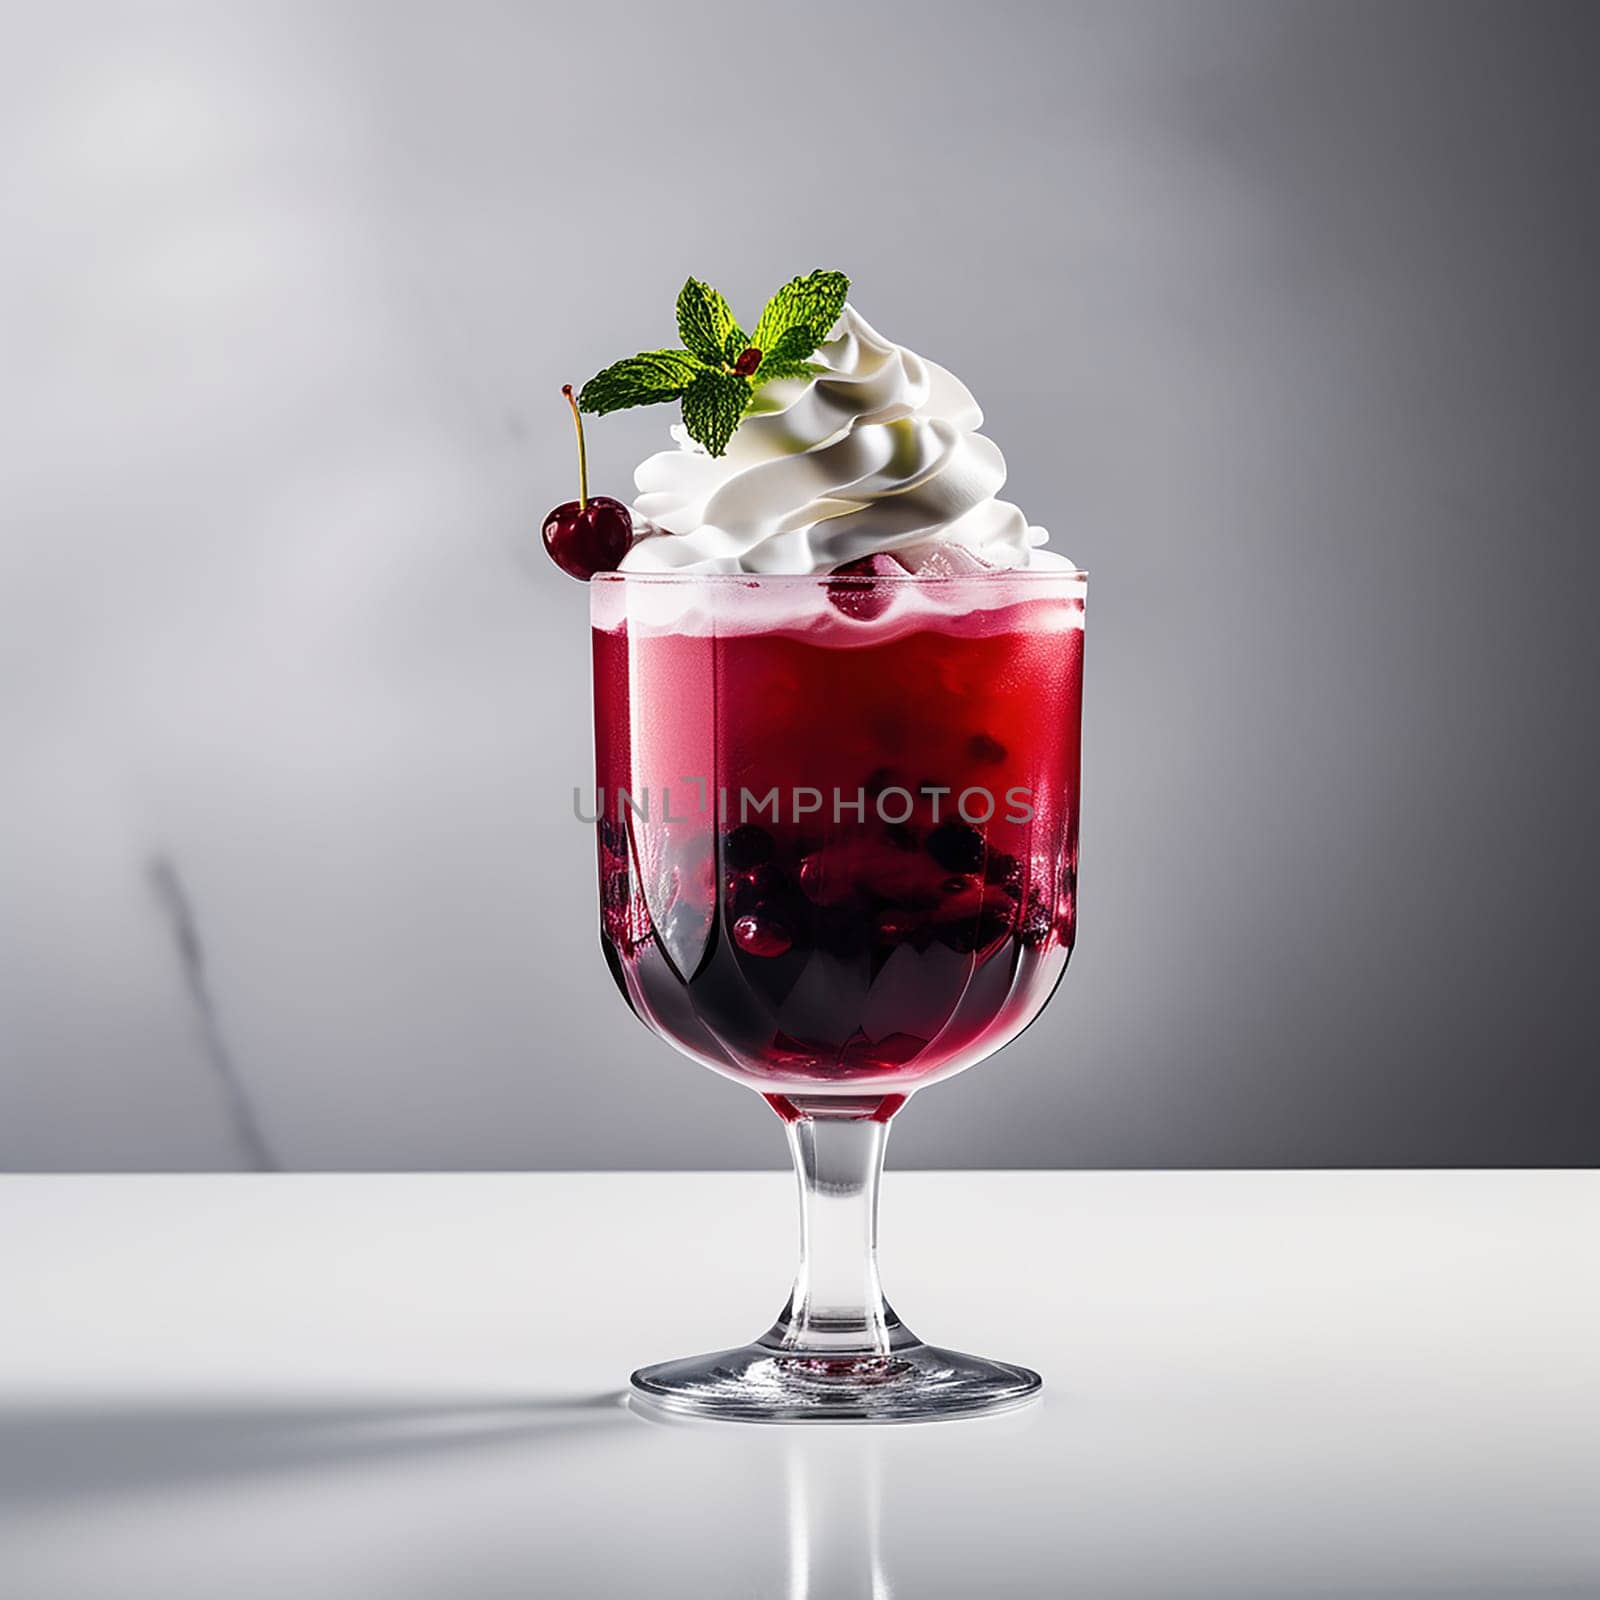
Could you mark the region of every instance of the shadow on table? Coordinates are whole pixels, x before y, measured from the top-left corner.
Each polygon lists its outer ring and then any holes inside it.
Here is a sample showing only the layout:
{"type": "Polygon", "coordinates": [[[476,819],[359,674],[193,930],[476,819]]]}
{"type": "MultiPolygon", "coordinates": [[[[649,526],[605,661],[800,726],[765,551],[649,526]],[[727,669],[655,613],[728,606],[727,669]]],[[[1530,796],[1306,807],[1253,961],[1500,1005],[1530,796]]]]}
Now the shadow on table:
{"type": "Polygon", "coordinates": [[[635,1425],[617,1392],[584,1396],[484,1398],[433,1402],[372,1400],[356,1404],[310,1400],[240,1401],[179,1397],[162,1402],[0,1405],[0,1508],[149,1491],[200,1481],[214,1481],[492,1447],[594,1435],[635,1425]]]}

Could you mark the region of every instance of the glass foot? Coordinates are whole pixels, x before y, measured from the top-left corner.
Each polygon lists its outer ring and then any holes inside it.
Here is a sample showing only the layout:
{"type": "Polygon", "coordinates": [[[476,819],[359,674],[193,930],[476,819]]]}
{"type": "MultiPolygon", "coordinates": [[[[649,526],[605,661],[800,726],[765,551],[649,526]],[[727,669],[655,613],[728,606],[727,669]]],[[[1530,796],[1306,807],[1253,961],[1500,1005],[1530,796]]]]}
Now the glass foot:
{"type": "Polygon", "coordinates": [[[760,1422],[911,1421],[996,1411],[1022,1405],[1038,1394],[1043,1380],[1027,1368],[911,1342],[884,1355],[823,1355],[781,1351],[761,1343],[655,1365],[632,1373],[632,1389],[648,1403],[676,1412],[723,1419],[760,1422]]]}

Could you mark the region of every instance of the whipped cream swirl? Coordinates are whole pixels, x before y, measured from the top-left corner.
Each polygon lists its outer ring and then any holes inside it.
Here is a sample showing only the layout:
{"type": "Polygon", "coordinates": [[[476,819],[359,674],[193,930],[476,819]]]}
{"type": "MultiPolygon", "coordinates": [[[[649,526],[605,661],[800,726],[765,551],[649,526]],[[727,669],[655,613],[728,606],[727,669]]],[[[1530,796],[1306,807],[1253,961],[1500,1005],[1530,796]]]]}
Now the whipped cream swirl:
{"type": "Polygon", "coordinates": [[[950,372],[885,339],[847,304],[831,336],[811,359],[825,370],[810,378],[773,381],[757,391],[755,406],[735,430],[724,457],[712,458],[677,425],[671,430],[679,448],[651,456],[636,469],[636,519],[653,527],[628,551],[622,570],[816,574],[874,554],[888,554],[914,571],[934,552],[954,545],[991,568],[1071,567],[1062,557],[1038,548],[1048,536],[1010,503],[995,498],[1007,475],[1000,449],[977,432],[983,416],[971,393],[950,372]]]}

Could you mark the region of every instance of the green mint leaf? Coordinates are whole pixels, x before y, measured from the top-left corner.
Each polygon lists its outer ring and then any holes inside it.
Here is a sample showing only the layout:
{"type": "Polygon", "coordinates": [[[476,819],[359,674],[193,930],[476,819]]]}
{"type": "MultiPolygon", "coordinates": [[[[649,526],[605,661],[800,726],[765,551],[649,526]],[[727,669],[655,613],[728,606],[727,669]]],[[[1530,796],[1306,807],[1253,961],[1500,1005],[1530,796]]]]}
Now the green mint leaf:
{"type": "Polygon", "coordinates": [[[787,359],[767,354],[762,360],[752,377],[753,384],[758,387],[777,379],[810,377],[820,375],[827,370],[823,365],[807,361],[787,359]]]}
{"type": "Polygon", "coordinates": [[[819,374],[827,369],[805,359],[815,349],[817,342],[808,324],[786,329],[764,353],[753,377],[754,385],[759,386],[775,379],[807,377],[819,374]]]}
{"type": "Polygon", "coordinates": [[[761,314],[751,341],[764,352],[772,350],[784,334],[796,329],[808,329],[811,335],[811,343],[806,349],[790,352],[791,358],[799,358],[809,354],[826,339],[842,310],[849,287],[849,280],[843,273],[819,270],[789,282],[770,299],[761,314]]]}
{"type": "Polygon", "coordinates": [[[707,370],[694,379],[683,394],[683,420],[690,437],[705,447],[712,457],[722,456],[753,392],[749,380],[736,374],[707,370]]]}
{"type": "Polygon", "coordinates": [[[726,364],[733,365],[744,350],[750,347],[748,336],[736,324],[729,332],[724,342],[723,359],[726,364]]]}
{"type": "Polygon", "coordinates": [[[684,344],[691,353],[710,364],[719,364],[736,356],[748,343],[723,296],[704,283],[691,278],[685,282],[677,301],[678,328],[684,344]],[[728,352],[736,336],[738,343],[729,356],[728,352]]]}
{"type": "Polygon", "coordinates": [[[579,409],[585,412],[603,414],[630,407],[665,402],[679,398],[697,378],[708,370],[705,364],[685,350],[658,350],[638,354],[607,367],[584,385],[578,396],[579,409]]]}
{"type": "Polygon", "coordinates": [[[801,361],[811,355],[819,343],[808,324],[788,328],[768,347],[762,347],[764,355],[786,361],[801,361]]]}

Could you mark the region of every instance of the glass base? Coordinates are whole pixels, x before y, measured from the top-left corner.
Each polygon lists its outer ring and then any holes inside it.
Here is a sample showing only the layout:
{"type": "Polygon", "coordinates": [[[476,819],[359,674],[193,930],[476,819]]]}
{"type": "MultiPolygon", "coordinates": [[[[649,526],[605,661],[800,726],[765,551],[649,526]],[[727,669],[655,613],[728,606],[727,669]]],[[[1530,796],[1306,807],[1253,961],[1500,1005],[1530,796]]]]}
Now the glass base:
{"type": "Polygon", "coordinates": [[[991,1412],[1023,1405],[1039,1393],[1042,1378],[1030,1369],[929,1346],[917,1340],[884,1355],[856,1356],[785,1352],[761,1343],[654,1365],[632,1373],[632,1388],[643,1400],[676,1413],[750,1422],[903,1422],[991,1412]]]}

